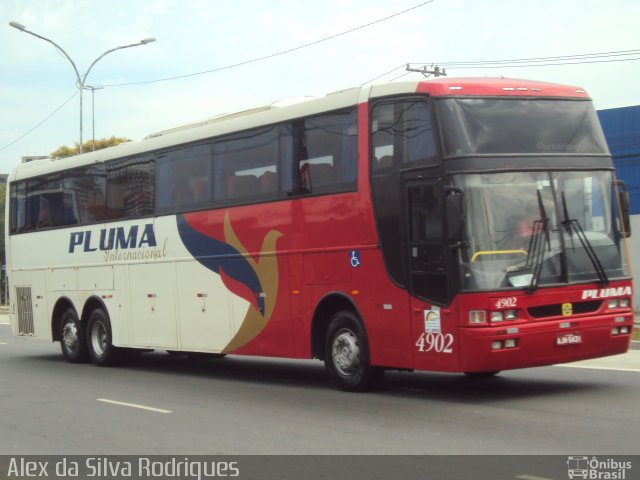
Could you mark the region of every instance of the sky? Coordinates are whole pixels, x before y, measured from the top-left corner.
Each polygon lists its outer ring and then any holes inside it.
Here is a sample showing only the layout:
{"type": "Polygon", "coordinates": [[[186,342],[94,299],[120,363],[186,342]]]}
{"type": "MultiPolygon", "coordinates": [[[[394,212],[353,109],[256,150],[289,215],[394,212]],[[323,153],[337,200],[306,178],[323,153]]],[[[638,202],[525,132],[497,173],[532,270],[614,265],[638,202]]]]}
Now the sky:
{"type": "Polygon", "coordinates": [[[70,62],[49,43],[9,26],[12,20],[62,46],[83,76],[93,61],[107,50],[154,36],[155,42],[110,53],[95,64],[84,84],[101,88],[84,94],[83,124],[85,141],[92,137],[92,111],[96,138],[116,136],[139,140],[152,133],[212,117],[294,97],[317,96],[363,84],[418,79],[423,75],[406,71],[404,66],[444,65],[449,76],[499,76],[537,80],[582,86],[590,93],[598,110],[640,104],[640,39],[637,22],[640,17],[640,2],[633,0],[431,0],[223,0],[1,0],[0,5],[0,173],[8,173],[24,156],[47,155],[62,145],[72,145],[79,140],[79,100],[75,74],[70,62]],[[614,51],[603,58],[581,57],[514,64],[477,64],[465,68],[455,63],[587,55],[614,51]]]}

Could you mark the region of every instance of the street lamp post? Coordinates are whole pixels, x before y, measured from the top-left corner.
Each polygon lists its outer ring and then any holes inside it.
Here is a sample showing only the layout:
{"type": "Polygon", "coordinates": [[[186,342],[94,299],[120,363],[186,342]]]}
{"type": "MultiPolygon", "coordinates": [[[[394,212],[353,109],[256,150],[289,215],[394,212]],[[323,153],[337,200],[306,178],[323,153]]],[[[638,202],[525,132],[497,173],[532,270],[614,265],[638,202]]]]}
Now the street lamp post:
{"type": "Polygon", "coordinates": [[[91,91],[92,99],[91,104],[92,126],[92,151],[95,151],[95,91],[103,89],[105,87],[95,86],[85,86],[86,89],[91,91]]]}
{"type": "Polygon", "coordinates": [[[85,83],[88,75],[96,63],[108,54],[115,51],[147,44],[155,41],[156,39],[152,37],[144,39],[136,43],[116,47],[108,50],[103,53],[93,61],[82,77],[74,62],[63,48],[50,39],[28,30],[25,26],[12,20],[9,25],[14,28],[43,40],[53,45],[71,64],[74,70],[76,77],[77,86],[79,90],[79,106],[80,110],[79,133],[79,153],[83,153],[83,92],[86,88],[85,83]]]}

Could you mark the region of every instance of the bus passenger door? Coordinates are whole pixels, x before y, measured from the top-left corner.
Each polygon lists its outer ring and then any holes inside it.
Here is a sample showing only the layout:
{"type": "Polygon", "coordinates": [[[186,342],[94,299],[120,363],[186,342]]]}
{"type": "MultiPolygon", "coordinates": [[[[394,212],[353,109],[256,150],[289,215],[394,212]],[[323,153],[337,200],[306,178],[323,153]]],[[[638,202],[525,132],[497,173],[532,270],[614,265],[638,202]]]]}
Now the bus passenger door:
{"type": "Polygon", "coordinates": [[[406,215],[405,244],[408,251],[408,284],[411,295],[412,327],[415,368],[447,371],[452,369],[456,329],[454,318],[450,316],[448,308],[439,306],[448,304],[451,293],[450,275],[448,271],[449,255],[445,237],[443,184],[436,179],[406,182],[406,215]]]}
{"type": "Polygon", "coordinates": [[[446,244],[444,236],[444,223],[443,190],[441,182],[435,181],[407,182],[406,196],[407,206],[407,233],[409,256],[409,287],[412,294],[425,300],[441,304],[447,303],[449,296],[449,286],[447,270],[447,259],[446,244]]]}

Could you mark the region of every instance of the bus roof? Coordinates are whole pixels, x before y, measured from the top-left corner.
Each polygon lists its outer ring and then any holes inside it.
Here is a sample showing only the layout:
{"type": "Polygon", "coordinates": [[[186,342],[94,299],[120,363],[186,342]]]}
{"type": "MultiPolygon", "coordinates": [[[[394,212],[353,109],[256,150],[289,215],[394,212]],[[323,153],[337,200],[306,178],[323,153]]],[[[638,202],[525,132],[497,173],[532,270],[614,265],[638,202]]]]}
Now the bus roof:
{"type": "Polygon", "coordinates": [[[526,96],[561,97],[568,98],[589,99],[588,95],[582,87],[527,80],[500,77],[496,78],[457,78],[441,77],[428,81],[421,82],[417,89],[418,92],[430,94],[434,96],[465,95],[494,96],[508,96],[513,95],[526,96]]]}
{"type": "Polygon", "coordinates": [[[141,141],[131,142],[61,160],[51,159],[21,164],[14,168],[9,178],[12,181],[139,154],[147,152],[200,141],[204,139],[224,135],[249,129],[279,123],[356,105],[370,99],[394,95],[422,93],[436,97],[449,96],[500,96],[557,97],[583,99],[589,99],[588,94],[579,87],[507,78],[458,78],[440,77],[438,78],[398,82],[345,89],[319,98],[291,103],[284,101],[235,113],[221,115],[199,122],[173,128],[149,135],[141,141]]]}

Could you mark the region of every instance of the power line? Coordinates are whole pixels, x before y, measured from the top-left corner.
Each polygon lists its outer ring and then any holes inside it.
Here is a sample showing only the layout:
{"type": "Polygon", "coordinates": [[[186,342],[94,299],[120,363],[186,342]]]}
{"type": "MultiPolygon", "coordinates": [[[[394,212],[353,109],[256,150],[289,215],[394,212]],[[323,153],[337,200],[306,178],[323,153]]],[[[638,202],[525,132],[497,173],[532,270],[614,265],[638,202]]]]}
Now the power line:
{"type": "Polygon", "coordinates": [[[53,111],[49,114],[42,120],[26,132],[8,144],[0,148],[0,151],[2,151],[13,145],[33,131],[44,123],[56,113],[70,101],[79,93],[77,91],[72,95],[53,111]]]}
{"type": "Polygon", "coordinates": [[[405,68],[406,64],[404,63],[397,67],[396,67],[389,71],[379,75],[367,81],[360,84],[360,86],[364,86],[365,85],[381,78],[400,69],[405,68]]]}
{"type": "MultiPolygon", "coordinates": [[[[640,60],[640,56],[636,58],[617,59],[585,61],[569,62],[547,63],[516,64],[491,65],[485,66],[468,66],[454,67],[460,69],[477,69],[514,68],[539,67],[553,66],[572,65],[606,63],[610,63],[640,60]]],[[[451,68],[448,64],[447,68],[451,68]]]]}
{"type": "Polygon", "coordinates": [[[429,0],[409,8],[368,23],[324,38],[298,46],[275,53],[225,66],[199,72],[176,76],[152,80],[114,84],[108,84],[100,85],[103,87],[116,87],[156,83],[187,78],[205,74],[218,72],[262,61],[290,53],[337,38],[391,19],[417,9],[434,2],[436,0],[429,0]]]}
{"type": "Polygon", "coordinates": [[[388,81],[389,83],[404,77],[409,75],[414,72],[412,72],[408,71],[399,76],[395,77],[388,81]]]}
{"type": "Polygon", "coordinates": [[[559,56],[522,58],[495,60],[461,61],[441,62],[412,62],[395,68],[377,76],[361,84],[362,86],[384,77],[406,66],[408,71],[387,81],[392,82],[408,75],[412,73],[411,65],[432,65],[436,64],[444,67],[462,70],[467,69],[484,69],[538,67],[587,64],[620,62],[640,60],[640,49],[588,53],[559,56]],[[615,58],[617,57],[634,57],[632,58],[615,58]]]}
{"type": "Polygon", "coordinates": [[[628,56],[640,54],[640,49],[634,49],[630,50],[626,50],[577,54],[561,56],[523,58],[495,60],[465,61],[447,62],[415,62],[418,63],[426,63],[445,64],[448,66],[466,66],[488,64],[522,63],[554,61],[585,59],[603,57],[628,56]]]}
{"type": "Polygon", "coordinates": [[[451,69],[485,69],[508,68],[540,67],[570,65],[605,63],[632,61],[640,60],[640,49],[635,49],[631,50],[626,50],[578,54],[561,56],[524,58],[493,60],[465,61],[441,62],[414,62],[408,65],[417,64],[432,64],[436,63],[451,69]]]}

